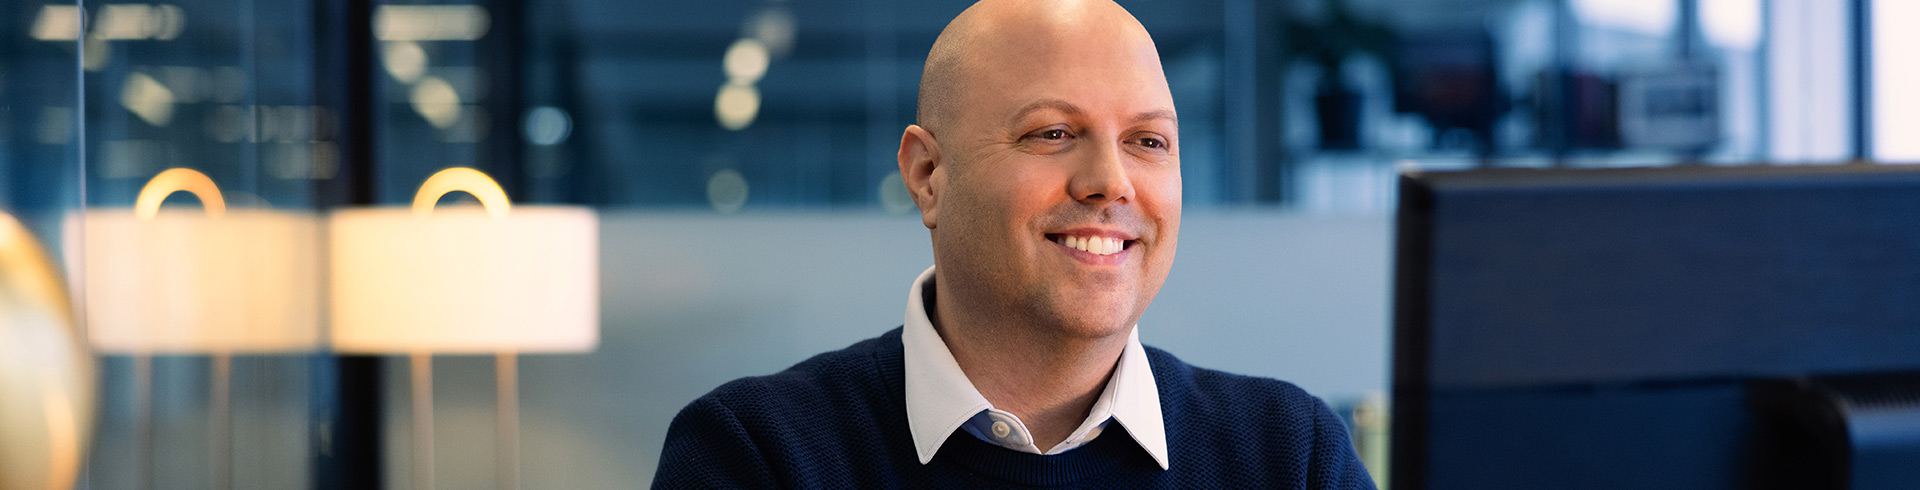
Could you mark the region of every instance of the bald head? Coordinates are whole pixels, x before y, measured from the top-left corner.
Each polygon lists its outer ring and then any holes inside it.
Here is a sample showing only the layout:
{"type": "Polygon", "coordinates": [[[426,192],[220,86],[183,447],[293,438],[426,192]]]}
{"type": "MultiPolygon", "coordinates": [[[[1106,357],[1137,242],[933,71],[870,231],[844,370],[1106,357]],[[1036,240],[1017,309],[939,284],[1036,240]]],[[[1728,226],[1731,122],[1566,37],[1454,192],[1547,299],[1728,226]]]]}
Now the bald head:
{"type": "Polygon", "coordinates": [[[1161,67],[1152,40],[1143,26],[1125,9],[1109,0],[984,0],[976,3],[957,16],[941,33],[927,56],[918,92],[916,124],[936,133],[950,125],[969,97],[976,96],[974,79],[983,75],[1002,75],[1032,68],[1034,63],[1058,62],[1065,45],[1096,46],[1110,54],[1119,54],[1160,73],[1161,67]]]}

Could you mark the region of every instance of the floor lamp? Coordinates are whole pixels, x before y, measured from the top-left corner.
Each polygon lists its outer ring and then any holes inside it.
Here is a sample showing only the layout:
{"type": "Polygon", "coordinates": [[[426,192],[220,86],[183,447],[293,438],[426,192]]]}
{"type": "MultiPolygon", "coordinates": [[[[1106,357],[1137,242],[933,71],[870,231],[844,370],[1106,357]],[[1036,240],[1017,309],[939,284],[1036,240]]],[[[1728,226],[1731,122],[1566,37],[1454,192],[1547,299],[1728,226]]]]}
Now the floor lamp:
{"type": "Polygon", "coordinates": [[[341,353],[409,355],[412,384],[414,489],[433,489],[431,356],[435,354],[490,354],[496,356],[497,409],[497,480],[501,489],[518,489],[518,354],[588,352],[597,346],[599,321],[597,217],[589,208],[570,206],[514,205],[491,177],[471,168],[447,168],[428,178],[419,189],[411,207],[374,207],[339,210],[332,215],[330,224],[332,348],[341,353]],[[450,192],[467,192],[482,205],[436,208],[437,200],[450,192]]]}
{"type": "Polygon", "coordinates": [[[69,243],[85,247],[82,265],[89,340],[98,352],[131,355],[134,360],[141,484],[152,487],[151,356],[157,354],[204,354],[212,356],[210,455],[211,486],[217,490],[233,489],[231,366],[232,355],[311,352],[319,343],[319,222],[312,214],[255,208],[228,208],[218,186],[203,173],[182,167],[160,172],[143,187],[132,208],[96,208],[80,214],[78,224],[69,223],[69,243]],[[177,191],[191,193],[200,200],[203,209],[162,209],[161,204],[177,191]]]}

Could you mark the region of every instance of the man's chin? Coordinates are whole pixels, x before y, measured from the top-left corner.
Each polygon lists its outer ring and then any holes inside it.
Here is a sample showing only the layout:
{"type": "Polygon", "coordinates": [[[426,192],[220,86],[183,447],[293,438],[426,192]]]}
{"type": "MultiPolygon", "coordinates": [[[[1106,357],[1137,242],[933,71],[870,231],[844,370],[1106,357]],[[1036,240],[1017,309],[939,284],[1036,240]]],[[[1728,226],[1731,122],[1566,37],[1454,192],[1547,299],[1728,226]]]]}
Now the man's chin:
{"type": "Polygon", "coordinates": [[[1067,303],[1068,308],[1077,308],[1077,311],[1068,311],[1055,322],[1061,334],[1069,338],[1095,339],[1127,334],[1133,325],[1129,315],[1121,314],[1111,314],[1110,312],[1131,313],[1131,305],[1098,305],[1086,303],[1067,303]]]}
{"type": "Polygon", "coordinates": [[[1097,339],[1117,335],[1126,335],[1133,326],[1137,302],[1132,290],[1089,290],[1081,288],[1053,288],[1039,291],[1026,302],[1026,308],[1036,326],[1041,326],[1064,339],[1097,339]]]}
{"type": "Polygon", "coordinates": [[[1132,325],[1125,323],[1123,319],[1114,321],[1079,325],[1070,325],[1065,327],[1066,332],[1071,338],[1086,339],[1103,339],[1127,335],[1132,325]]]}

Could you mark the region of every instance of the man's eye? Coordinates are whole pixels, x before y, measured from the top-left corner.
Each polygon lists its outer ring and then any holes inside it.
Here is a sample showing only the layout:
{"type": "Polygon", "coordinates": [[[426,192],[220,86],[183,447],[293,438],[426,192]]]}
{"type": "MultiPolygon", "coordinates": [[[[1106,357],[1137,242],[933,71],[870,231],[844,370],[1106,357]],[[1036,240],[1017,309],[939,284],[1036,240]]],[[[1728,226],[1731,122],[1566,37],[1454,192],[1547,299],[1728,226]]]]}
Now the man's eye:
{"type": "Polygon", "coordinates": [[[1142,138],[1139,143],[1146,148],[1155,149],[1163,149],[1167,146],[1165,142],[1156,138],[1142,138]]]}
{"type": "Polygon", "coordinates": [[[1048,140],[1057,140],[1064,139],[1069,135],[1063,130],[1059,129],[1045,130],[1037,135],[1041,138],[1048,140]]]}

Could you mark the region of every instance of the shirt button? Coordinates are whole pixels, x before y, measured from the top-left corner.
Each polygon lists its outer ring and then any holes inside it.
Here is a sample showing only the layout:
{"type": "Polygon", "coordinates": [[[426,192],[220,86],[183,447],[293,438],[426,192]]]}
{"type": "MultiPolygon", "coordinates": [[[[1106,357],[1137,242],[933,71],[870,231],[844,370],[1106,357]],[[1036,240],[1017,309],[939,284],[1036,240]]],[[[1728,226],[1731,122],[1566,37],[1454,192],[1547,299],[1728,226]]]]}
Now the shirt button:
{"type": "Polygon", "coordinates": [[[1011,428],[1005,421],[995,421],[992,426],[992,431],[995,437],[1004,439],[1010,434],[1011,428]]]}

